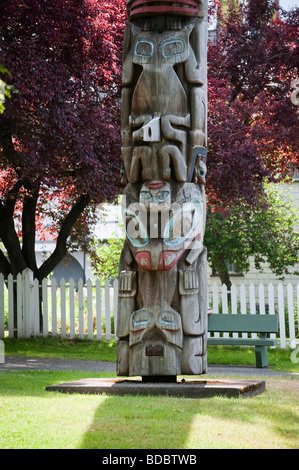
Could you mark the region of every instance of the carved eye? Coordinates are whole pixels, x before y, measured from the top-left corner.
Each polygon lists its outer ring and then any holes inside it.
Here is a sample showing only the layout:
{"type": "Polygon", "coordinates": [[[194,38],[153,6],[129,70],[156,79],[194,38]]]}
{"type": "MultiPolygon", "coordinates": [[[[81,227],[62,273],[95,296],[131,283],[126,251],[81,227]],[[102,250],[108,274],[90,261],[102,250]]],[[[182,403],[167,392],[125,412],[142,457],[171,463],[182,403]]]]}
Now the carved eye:
{"type": "Polygon", "coordinates": [[[182,208],[174,213],[170,218],[165,228],[163,234],[164,242],[168,245],[174,246],[178,246],[187,240],[191,241],[195,237],[199,230],[199,222],[201,218],[202,214],[201,203],[190,203],[183,204],[182,208]]]}
{"type": "Polygon", "coordinates": [[[168,197],[169,199],[169,193],[170,195],[169,191],[160,191],[157,196],[158,201],[161,202],[165,201],[168,197]]]}
{"type": "Polygon", "coordinates": [[[152,57],[154,52],[154,46],[152,42],[145,40],[138,40],[135,45],[134,53],[138,56],[143,57],[152,57]]]}
{"type": "Polygon", "coordinates": [[[144,326],[150,322],[150,316],[149,312],[145,311],[137,311],[139,312],[135,312],[132,316],[132,325],[135,329],[135,327],[144,326]]]}
{"type": "Polygon", "coordinates": [[[147,191],[141,191],[140,194],[140,199],[141,201],[145,201],[147,202],[152,200],[152,198],[151,194],[147,191]]]}
{"type": "Polygon", "coordinates": [[[170,329],[172,330],[178,328],[178,322],[174,312],[168,311],[162,311],[160,315],[158,320],[161,326],[166,329],[170,329]]]}
{"type": "Polygon", "coordinates": [[[185,49],[185,45],[183,40],[177,39],[173,40],[167,41],[162,45],[162,55],[167,58],[173,56],[184,53],[185,49]]]}

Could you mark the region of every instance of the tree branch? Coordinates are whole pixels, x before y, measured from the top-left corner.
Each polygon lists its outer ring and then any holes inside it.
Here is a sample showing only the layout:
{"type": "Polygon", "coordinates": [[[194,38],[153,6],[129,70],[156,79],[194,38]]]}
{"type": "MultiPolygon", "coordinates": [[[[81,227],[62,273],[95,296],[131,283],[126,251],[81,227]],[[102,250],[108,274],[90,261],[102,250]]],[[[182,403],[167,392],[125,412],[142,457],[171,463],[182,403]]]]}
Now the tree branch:
{"type": "Polygon", "coordinates": [[[20,245],[19,239],[15,229],[13,217],[9,215],[7,208],[0,203],[0,237],[7,251],[8,256],[11,268],[11,272],[16,276],[20,272],[21,272],[27,267],[24,259],[20,245]]]}
{"type": "Polygon", "coordinates": [[[12,273],[11,267],[9,262],[1,249],[0,250],[0,271],[4,276],[6,279],[8,275],[12,273]]]}
{"type": "Polygon", "coordinates": [[[40,281],[44,278],[48,276],[67,253],[67,246],[66,248],[67,239],[73,226],[85,208],[86,208],[90,201],[90,196],[84,193],[75,204],[67,215],[62,223],[60,231],[57,239],[56,248],[50,256],[40,267],[36,272],[36,276],[40,281]]]}
{"type": "Polygon", "coordinates": [[[27,189],[27,193],[24,197],[23,205],[22,218],[22,239],[23,237],[22,251],[25,261],[28,267],[35,273],[37,269],[36,261],[35,244],[35,239],[36,231],[35,226],[36,208],[37,202],[39,195],[39,187],[33,188],[29,183],[24,187],[27,189]]]}
{"type": "Polygon", "coordinates": [[[19,191],[23,185],[24,181],[23,182],[20,178],[15,184],[12,189],[8,192],[6,200],[6,205],[9,216],[13,216],[15,206],[17,198],[19,191]]]}

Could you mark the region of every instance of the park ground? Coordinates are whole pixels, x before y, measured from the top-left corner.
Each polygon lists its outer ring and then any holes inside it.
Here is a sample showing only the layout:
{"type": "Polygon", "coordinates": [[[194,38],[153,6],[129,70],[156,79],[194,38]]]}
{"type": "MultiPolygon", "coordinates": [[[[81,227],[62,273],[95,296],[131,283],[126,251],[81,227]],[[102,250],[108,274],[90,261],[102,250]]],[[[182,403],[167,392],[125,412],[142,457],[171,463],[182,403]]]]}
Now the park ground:
{"type": "MultiPolygon", "coordinates": [[[[212,347],[208,348],[209,364],[223,364],[223,374],[230,364],[241,365],[248,369],[246,375],[235,375],[239,378],[260,378],[266,381],[266,390],[262,394],[249,398],[233,398],[219,397],[200,399],[193,399],[170,397],[154,397],[63,394],[44,390],[47,385],[90,377],[115,377],[114,371],[66,370],[5,370],[0,372],[0,449],[173,449],[189,450],[194,449],[299,449],[299,365],[292,350],[269,349],[269,366],[264,372],[255,368],[254,351],[250,348],[212,347]]],[[[116,342],[74,341],[50,338],[26,340],[5,340],[5,356],[10,357],[65,359],[113,363],[116,359],[116,342]]]]}

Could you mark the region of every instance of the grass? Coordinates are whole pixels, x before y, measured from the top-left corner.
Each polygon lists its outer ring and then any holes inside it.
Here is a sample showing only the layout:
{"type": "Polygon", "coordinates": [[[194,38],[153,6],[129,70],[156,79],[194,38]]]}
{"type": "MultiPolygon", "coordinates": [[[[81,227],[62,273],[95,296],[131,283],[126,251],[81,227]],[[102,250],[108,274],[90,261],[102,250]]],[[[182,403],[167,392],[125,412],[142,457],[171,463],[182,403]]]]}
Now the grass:
{"type": "Polygon", "coordinates": [[[65,372],[41,371],[16,372],[8,371],[0,374],[0,448],[7,449],[172,449],[271,448],[296,449],[299,444],[299,391],[299,380],[267,379],[267,389],[264,393],[253,398],[244,398],[238,399],[219,397],[204,399],[191,399],[168,397],[117,396],[64,394],[45,391],[44,387],[51,384],[87,377],[99,377],[105,375],[71,371],[65,372]]]}
{"type": "Polygon", "coordinates": [[[103,339],[103,341],[74,339],[76,340],[53,338],[41,338],[19,339],[7,339],[4,340],[5,350],[5,355],[15,357],[27,357],[50,358],[71,359],[94,360],[108,362],[116,362],[116,342],[113,340],[109,342],[103,339]]]}
{"type": "MultiPolygon", "coordinates": [[[[28,357],[72,359],[97,360],[107,362],[116,362],[116,342],[113,340],[109,342],[102,340],[101,342],[94,340],[76,340],[53,338],[9,339],[4,339],[5,349],[5,355],[15,357],[28,357]]],[[[255,357],[254,348],[250,347],[216,346],[208,346],[208,362],[211,364],[226,364],[249,365],[255,365],[255,357]]],[[[292,351],[289,349],[281,349],[278,347],[274,349],[268,348],[269,360],[269,364],[275,371],[299,372],[299,363],[295,363],[291,361],[291,355],[292,351]]]]}
{"type": "MultiPolygon", "coordinates": [[[[192,399],[169,397],[119,396],[63,394],[44,390],[47,385],[89,377],[109,377],[115,374],[71,371],[8,371],[0,373],[0,449],[223,449],[299,449],[299,378],[266,377],[266,391],[256,397],[235,399],[222,397],[203,399],[192,399]]],[[[110,361],[116,361],[116,342],[103,342],[50,338],[46,339],[15,340],[5,339],[5,355],[10,356],[44,357],[110,361]]],[[[249,348],[237,348],[214,346],[208,348],[209,363],[254,364],[254,351],[249,348]]],[[[269,358],[274,370],[287,370],[299,373],[299,366],[290,361],[290,350],[269,349],[269,358]]]]}

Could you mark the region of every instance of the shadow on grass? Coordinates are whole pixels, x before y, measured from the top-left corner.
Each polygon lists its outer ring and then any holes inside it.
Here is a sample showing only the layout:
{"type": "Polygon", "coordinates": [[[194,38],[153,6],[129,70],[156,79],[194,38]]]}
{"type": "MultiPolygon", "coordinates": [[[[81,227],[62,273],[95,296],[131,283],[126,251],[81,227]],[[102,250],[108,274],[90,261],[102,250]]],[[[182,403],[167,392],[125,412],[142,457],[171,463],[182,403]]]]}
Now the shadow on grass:
{"type": "Polygon", "coordinates": [[[299,427],[298,422],[298,412],[288,401],[286,392],[285,399],[279,400],[280,392],[274,390],[265,392],[253,398],[232,398],[218,397],[203,399],[193,399],[169,397],[137,396],[107,396],[104,402],[97,409],[90,427],[85,433],[79,448],[84,449],[189,449],[218,448],[298,448],[299,427]]]}

